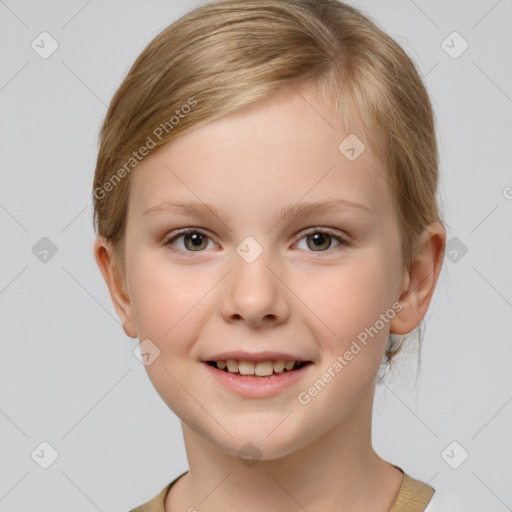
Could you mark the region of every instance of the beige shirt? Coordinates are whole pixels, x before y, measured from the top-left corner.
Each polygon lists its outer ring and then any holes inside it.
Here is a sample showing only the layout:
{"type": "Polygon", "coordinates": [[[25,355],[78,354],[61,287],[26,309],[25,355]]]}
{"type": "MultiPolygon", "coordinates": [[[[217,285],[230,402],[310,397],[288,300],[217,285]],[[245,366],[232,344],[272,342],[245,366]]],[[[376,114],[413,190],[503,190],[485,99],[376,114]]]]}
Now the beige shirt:
{"type": "MultiPolygon", "coordinates": [[[[403,480],[396,499],[389,512],[424,512],[435,491],[433,488],[427,484],[409,477],[400,467],[396,466],[403,474],[403,480]]],[[[130,511],[131,512],[165,512],[164,506],[167,494],[174,483],[189,471],[186,471],[175,479],[169,484],[156,496],[151,500],[130,511]]]]}

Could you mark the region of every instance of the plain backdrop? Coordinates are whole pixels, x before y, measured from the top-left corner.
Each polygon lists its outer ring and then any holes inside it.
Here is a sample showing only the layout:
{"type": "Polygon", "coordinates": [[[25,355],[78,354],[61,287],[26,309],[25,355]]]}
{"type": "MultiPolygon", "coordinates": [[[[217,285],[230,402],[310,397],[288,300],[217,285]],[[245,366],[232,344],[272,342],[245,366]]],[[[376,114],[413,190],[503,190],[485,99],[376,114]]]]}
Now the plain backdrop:
{"type": "MultiPolygon", "coordinates": [[[[125,511],[152,497],[188,467],[179,420],[156,393],[134,352],[139,342],[125,335],[93,256],[92,189],[99,127],[111,98],[136,57],[158,32],[203,1],[0,0],[0,209],[1,243],[0,257],[0,510],[4,512],[125,511]],[[45,59],[40,38],[45,37],[44,52],[59,47],[45,59]]],[[[511,238],[512,202],[511,144],[512,138],[512,2],[508,0],[392,0],[351,0],[399,42],[419,66],[435,107],[441,154],[440,199],[447,226],[449,243],[442,272],[427,318],[419,373],[414,341],[376,393],[373,436],[376,452],[443,493],[456,494],[464,512],[512,510],[512,345],[511,334],[512,304],[511,238]]]]}

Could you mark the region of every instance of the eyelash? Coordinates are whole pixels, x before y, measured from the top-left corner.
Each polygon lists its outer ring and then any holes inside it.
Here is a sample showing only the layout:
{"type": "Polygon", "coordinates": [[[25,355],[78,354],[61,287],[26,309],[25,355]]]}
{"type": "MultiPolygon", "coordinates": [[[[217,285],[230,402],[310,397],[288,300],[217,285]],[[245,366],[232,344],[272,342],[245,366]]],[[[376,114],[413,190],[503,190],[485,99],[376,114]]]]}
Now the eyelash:
{"type": "MultiPolygon", "coordinates": [[[[165,239],[164,244],[170,248],[172,252],[183,252],[191,254],[203,252],[206,250],[195,251],[191,251],[172,248],[172,242],[188,234],[197,233],[213,241],[208,235],[199,229],[190,228],[186,228],[165,239]]],[[[338,249],[342,246],[351,246],[350,242],[346,239],[339,236],[328,230],[317,228],[313,228],[301,234],[303,235],[294,243],[298,242],[309,235],[320,233],[326,235],[339,242],[340,246],[332,250],[338,249]]],[[[306,251],[313,253],[327,253],[331,251],[331,248],[323,251],[306,251]]]]}

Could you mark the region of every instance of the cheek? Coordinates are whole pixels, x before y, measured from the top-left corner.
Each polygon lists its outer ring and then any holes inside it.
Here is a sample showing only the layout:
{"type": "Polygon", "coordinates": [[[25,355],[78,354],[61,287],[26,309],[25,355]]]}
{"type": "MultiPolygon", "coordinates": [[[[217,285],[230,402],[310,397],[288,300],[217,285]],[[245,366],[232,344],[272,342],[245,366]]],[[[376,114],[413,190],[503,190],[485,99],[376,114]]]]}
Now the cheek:
{"type": "Polygon", "coordinates": [[[311,304],[311,309],[319,314],[323,321],[331,329],[322,329],[323,337],[316,333],[321,349],[322,358],[320,364],[321,372],[327,372],[325,378],[330,381],[322,392],[323,398],[315,402],[319,405],[324,400],[332,400],[345,405],[339,411],[349,410],[358,398],[359,394],[370,386],[381,365],[387,344],[390,324],[396,313],[392,306],[396,299],[394,292],[396,288],[397,266],[393,259],[395,252],[394,246],[390,245],[387,251],[383,245],[379,248],[369,248],[358,253],[357,261],[336,269],[328,279],[324,279],[322,284],[326,292],[323,296],[314,291],[318,298],[316,304],[311,304]]]}
{"type": "Polygon", "coordinates": [[[346,341],[356,337],[359,332],[372,325],[392,306],[394,299],[394,291],[396,287],[394,272],[381,252],[369,248],[364,254],[360,252],[356,262],[334,268],[323,275],[309,281],[309,290],[305,293],[308,298],[307,305],[316,312],[326,325],[327,338],[346,341]]]}
{"type": "Polygon", "coordinates": [[[133,258],[130,285],[130,292],[134,317],[139,329],[139,335],[147,337],[170,341],[190,320],[200,309],[200,301],[214,284],[213,275],[202,275],[191,266],[171,264],[165,257],[165,250],[156,257],[142,254],[133,258]]]}
{"type": "Polygon", "coordinates": [[[132,258],[130,281],[130,293],[134,319],[140,341],[150,339],[159,349],[159,355],[145,369],[154,387],[168,406],[185,419],[190,412],[185,400],[182,386],[187,380],[187,376],[194,367],[193,357],[194,345],[199,337],[203,320],[212,314],[211,305],[208,300],[208,292],[215,284],[214,276],[202,275],[191,267],[172,265],[163,258],[140,254],[132,258]]]}
{"type": "Polygon", "coordinates": [[[382,362],[387,342],[390,320],[394,317],[392,288],[389,277],[385,275],[385,264],[383,259],[367,253],[368,257],[359,259],[357,264],[341,268],[310,285],[312,299],[307,305],[321,318],[322,322],[315,321],[315,325],[323,326],[313,333],[319,345],[321,355],[318,372],[314,380],[306,383],[297,399],[301,407],[311,417],[324,417],[329,425],[341,420],[355,408],[365,394],[372,397],[374,381],[382,362]],[[320,293],[320,285],[325,292],[320,293]],[[329,408],[326,404],[335,404],[329,408]]]}

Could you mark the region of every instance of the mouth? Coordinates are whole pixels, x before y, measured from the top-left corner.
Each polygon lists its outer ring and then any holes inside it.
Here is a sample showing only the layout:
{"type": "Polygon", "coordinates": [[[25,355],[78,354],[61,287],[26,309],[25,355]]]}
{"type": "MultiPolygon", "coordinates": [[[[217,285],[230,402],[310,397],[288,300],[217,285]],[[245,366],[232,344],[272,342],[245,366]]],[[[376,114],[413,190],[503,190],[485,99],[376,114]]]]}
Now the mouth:
{"type": "Polygon", "coordinates": [[[307,378],[314,364],[312,361],[286,361],[282,360],[270,361],[249,361],[229,359],[225,361],[202,361],[204,367],[213,379],[225,389],[239,397],[261,399],[275,397],[288,390],[294,389],[307,378]]]}

